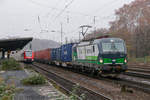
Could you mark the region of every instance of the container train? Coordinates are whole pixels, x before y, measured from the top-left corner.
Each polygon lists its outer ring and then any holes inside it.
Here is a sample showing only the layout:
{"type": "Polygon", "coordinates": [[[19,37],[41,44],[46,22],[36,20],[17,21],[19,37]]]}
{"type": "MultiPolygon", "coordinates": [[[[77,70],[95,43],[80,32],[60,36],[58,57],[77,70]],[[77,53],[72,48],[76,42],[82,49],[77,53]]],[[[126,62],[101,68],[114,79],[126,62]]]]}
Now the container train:
{"type": "Polygon", "coordinates": [[[117,75],[127,70],[127,53],[126,46],[124,40],[123,40],[119,38],[104,38],[100,39],[97,39],[92,41],[88,41],[79,43],[73,43],[65,44],[61,46],[58,48],[50,48],[43,50],[39,51],[35,51],[35,60],[39,62],[51,64],[55,64],[55,65],[67,67],[75,69],[79,71],[89,72],[95,74],[102,75],[106,75],[110,74],[113,75],[117,75]]]}

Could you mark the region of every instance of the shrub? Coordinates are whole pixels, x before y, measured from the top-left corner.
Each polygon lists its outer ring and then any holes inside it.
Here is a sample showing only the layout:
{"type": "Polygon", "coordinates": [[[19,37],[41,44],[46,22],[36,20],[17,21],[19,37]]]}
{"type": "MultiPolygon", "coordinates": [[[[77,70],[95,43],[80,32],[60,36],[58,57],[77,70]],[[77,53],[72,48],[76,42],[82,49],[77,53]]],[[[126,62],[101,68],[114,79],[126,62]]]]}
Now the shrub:
{"type": "Polygon", "coordinates": [[[27,65],[25,65],[24,68],[27,69],[32,69],[31,66],[27,65]]]}
{"type": "Polygon", "coordinates": [[[1,81],[0,86],[0,100],[12,100],[15,93],[17,89],[16,90],[15,86],[11,85],[6,85],[3,81],[3,84],[1,81]]]}
{"type": "MultiPolygon", "coordinates": [[[[73,88],[72,92],[69,98],[71,99],[69,100],[78,100],[78,99],[77,95],[76,95],[80,88],[79,84],[76,84],[73,88]]],[[[79,97],[83,100],[85,99],[85,94],[83,92],[79,97]]]]}
{"type": "Polygon", "coordinates": [[[18,63],[15,59],[11,58],[10,59],[6,59],[1,62],[2,66],[2,70],[21,70],[22,68],[18,65],[20,65],[19,62],[18,63]]]}
{"type": "Polygon", "coordinates": [[[25,85],[41,85],[46,83],[46,81],[44,77],[40,75],[36,75],[29,77],[22,80],[20,81],[25,85]]]}

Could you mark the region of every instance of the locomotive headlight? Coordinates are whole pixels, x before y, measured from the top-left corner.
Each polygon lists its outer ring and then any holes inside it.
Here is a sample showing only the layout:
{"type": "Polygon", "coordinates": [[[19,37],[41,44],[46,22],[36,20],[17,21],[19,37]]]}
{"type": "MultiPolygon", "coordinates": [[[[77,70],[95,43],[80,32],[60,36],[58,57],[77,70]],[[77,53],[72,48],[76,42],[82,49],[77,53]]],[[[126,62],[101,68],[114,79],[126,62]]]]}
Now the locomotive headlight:
{"type": "Polygon", "coordinates": [[[127,59],[125,59],[124,62],[127,63],[127,59]]]}
{"type": "Polygon", "coordinates": [[[103,59],[98,60],[101,62],[99,63],[103,63],[103,59]]]}

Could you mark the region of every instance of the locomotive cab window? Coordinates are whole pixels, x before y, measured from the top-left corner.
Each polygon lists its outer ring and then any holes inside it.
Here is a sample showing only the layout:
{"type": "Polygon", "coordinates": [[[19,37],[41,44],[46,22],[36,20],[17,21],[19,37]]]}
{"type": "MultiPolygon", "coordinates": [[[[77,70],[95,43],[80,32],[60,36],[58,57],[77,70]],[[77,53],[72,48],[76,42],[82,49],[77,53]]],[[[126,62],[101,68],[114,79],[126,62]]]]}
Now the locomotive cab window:
{"type": "Polygon", "coordinates": [[[26,52],[25,53],[27,57],[32,57],[32,52],[28,51],[26,52]]]}
{"type": "Polygon", "coordinates": [[[125,52],[124,44],[121,42],[116,43],[118,42],[115,43],[115,42],[111,43],[102,43],[102,46],[103,52],[125,52]]]}

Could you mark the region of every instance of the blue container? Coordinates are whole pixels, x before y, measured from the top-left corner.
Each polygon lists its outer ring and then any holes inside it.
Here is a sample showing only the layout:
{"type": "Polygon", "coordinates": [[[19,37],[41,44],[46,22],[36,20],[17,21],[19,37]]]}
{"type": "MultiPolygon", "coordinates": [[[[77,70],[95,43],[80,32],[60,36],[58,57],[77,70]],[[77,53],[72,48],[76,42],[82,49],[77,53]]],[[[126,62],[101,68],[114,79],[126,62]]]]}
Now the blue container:
{"type": "Polygon", "coordinates": [[[56,51],[56,59],[57,61],[61,61],[60,56],[61,58],[61,48],[57,48],[56,51]]]}
{"type": "Polygon", "coordinates": [[[62,62],[71,62],[72,60],[72,46],[75,44],[71,43],[70,44],[66,44],[61,46],[61,50],[60,59],[62,62]]]}
{"type": "Polygon", "coordinates": [[[51,60],[54,61],[56,60],[56,48],[53,48],[51,52],[51,60]]]}

